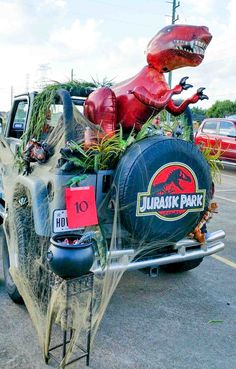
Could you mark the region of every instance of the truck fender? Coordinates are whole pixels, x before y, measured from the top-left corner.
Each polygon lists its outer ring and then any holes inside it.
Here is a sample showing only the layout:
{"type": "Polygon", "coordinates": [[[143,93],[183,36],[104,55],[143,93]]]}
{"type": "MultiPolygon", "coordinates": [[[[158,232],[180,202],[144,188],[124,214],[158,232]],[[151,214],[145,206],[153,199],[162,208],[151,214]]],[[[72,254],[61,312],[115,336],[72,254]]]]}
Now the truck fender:
{"type": "Polygon", "coordinates": [[[21,175],[18,178],[17,183],[15,187],[15,193],[17,190],[17,186],[21,185],[26,188],[29,192],[31,197],[33,216],[34,216],[34,223],[35,231],[38,235],[43,236],[49,237],[51,234],[51,229],[50,222],[48,222],[49,216],[49,209],[47,197],[48,193],[45,184],[42,180],[31,177],[28,177],[21,175]]]}

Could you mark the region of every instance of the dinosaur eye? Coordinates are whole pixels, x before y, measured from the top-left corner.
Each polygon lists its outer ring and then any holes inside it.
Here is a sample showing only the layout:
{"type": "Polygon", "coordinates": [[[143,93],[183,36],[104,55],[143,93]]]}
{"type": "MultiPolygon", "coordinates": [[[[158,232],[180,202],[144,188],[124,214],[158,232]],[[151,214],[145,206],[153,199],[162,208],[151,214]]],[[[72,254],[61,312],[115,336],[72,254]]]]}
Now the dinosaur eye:
{"type": "Polygon", "coordinates": [[[168,33],[172,31],[170,30],[173,28],[170,27],[166,29],[167,34],[168,33]]]}

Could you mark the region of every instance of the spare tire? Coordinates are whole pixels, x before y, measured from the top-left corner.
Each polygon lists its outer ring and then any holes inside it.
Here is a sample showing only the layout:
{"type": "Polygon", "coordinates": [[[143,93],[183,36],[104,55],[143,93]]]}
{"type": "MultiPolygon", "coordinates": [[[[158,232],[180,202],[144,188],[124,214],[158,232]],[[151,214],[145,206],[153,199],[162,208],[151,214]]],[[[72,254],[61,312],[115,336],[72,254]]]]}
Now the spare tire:
{"type": "Polygon", "coordinates": [[[212,194],[212,181],[208,164],[198,149],[194,144],[179,139],[162,136],[156,136],[145,139],[134,144],[123,156],[118,165],[114,181],[114,187],[116,191],[116,200],[119,207],[121,223],[134,239],[147,242],[158,241],[177,242],[192,231],[201,219],[203,210],[208,207],[212,194]]]}

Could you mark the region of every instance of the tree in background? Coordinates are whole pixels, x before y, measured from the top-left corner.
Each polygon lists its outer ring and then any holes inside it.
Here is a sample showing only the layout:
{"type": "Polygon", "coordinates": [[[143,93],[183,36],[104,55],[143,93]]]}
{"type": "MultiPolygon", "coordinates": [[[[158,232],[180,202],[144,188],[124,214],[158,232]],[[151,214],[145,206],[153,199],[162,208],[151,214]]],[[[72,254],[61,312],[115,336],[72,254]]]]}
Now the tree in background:
{"type": "Polygon", "coordinates": [[[221,101],[217,101],[208,109],[206,113],[207,117],[214,117],[212,118],[224,117],[228,115],[231,115],[236,114],[236,101],[233,102],[229,100],[225,100],[221,101]]]}
{"type": "Polygon", "coordinates": [[[206,118],[206,114],[207,110],[205,109],[200,108],[196,106],[195,106],[191,108],[192,117],[193,121],[197,121],[199,122],[204,121],[202,120],[206,118]]]}

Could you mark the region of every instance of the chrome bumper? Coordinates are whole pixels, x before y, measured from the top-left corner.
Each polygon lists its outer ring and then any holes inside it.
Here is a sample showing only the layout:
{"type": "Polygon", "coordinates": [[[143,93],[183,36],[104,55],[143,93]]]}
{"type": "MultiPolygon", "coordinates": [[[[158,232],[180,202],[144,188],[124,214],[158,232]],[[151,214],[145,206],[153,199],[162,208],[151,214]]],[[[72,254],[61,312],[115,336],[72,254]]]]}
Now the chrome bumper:
{"type": "Polygon", "coordinates": [[[222,240],[225,236],[225,232],[222,230],[218,230],[220,231],[213,232],[208,235],[207,241],[203,244],[201,244],[195,240],[189,239],[184,239],[180,241],[175,244],[173,249],[176,250],[176,253],[155,258],[147,260],[136,260],[132,261],[135,255],[135,250],[131,249],[117,250],[109,252],[108,256],[109,260],[109,266],[102,270],[97,260],[94,264],[92,270],[95,274],[99,274],[108,271],[117,271],[134,270],[141,269],[147,267],[154,267],[196,259],[211,255],[220,251],[224,249],[224,244],[222,240]]]}

